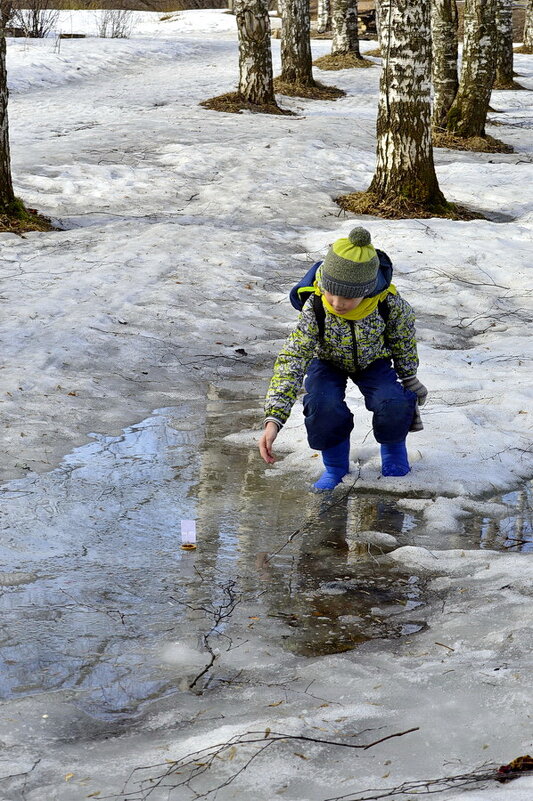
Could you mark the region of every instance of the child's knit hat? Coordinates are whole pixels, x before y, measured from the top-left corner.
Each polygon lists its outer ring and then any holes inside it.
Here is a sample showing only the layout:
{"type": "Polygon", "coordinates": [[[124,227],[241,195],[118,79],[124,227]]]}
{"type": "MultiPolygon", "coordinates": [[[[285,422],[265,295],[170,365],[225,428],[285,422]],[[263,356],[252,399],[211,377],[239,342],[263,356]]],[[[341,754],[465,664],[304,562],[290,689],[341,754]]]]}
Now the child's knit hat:
{"type": "Polygon", "coordinates": [[[321,267],[321,273],[319,283],[321,289],[334,295],[349,298],[365,297],[372,294],[377,284],[379,261],[376,251],[371,243],[371,235],[367,230],[361,227],[356,227],[349,234],[347,238],[340,238],[331,245],[321,267]]]}

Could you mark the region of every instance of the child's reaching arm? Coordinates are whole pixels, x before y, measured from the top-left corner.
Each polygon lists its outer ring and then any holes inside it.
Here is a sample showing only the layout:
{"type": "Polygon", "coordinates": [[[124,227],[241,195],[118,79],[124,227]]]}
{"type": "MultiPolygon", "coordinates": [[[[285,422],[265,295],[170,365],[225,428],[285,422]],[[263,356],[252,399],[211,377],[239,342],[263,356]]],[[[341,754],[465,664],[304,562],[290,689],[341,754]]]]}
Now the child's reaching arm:
{"type": "Polygon", "coordinates": [[[319,335],[315,314],[310,302],[304,308],[298,318],[296,328],[288,337],[275,362],[273,376],[266,396],[264,430],[259,442],[260,453],[265,462],[273,463],[272,445],[279,431],[288,418],[293,405],[300,391],[308,365],[314,355],[319,335]]]}

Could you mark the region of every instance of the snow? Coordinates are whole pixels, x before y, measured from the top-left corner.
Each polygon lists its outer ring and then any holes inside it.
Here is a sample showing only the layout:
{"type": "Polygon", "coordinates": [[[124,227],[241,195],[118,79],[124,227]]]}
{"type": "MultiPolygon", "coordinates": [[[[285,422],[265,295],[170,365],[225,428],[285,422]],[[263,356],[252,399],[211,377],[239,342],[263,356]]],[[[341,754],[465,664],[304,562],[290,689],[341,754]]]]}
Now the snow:
{"type": "MultiPolygon", "coordinates": [[[[1,599],[4,619],[0,783],[0,801],[71,801],[116,793],[138,765],[160,764],[252,730],[367,741],[414,727],[416,731],[362,752],[296,741],[272,746],[216,797],[313,801],[473,770],[531,752],[531,561],[509,538],[527,530],[528,508],[519,506],[532,475],[531,420],[530,272],[532,231],[531,92],[494,92],[491,133],[514,145],[516,154],[434,153],[445,197],[487,213],[484,221],[362,219],[376,244],[393,257],[396,285],[417,311],[421,363],[419,375],[430,391],[422,431],[408,438],[413,471],[403,479],[382,478],[368,415],[353,389],[352,471],[328,507],[306,492],[320,461],[307,447],[300,402],[276,442],[277,464],[267,469],[255,451],[264,393],[275,354],[295,319],[286,292],[332,241],[348,232],[354,221],[339,216],[334,196],[367,187],[373,173],[379,68],[320,74],[321,81],[344,88],[349,96],[333,103],[282,98],[295,117],[216,114],[197,103],[236,88],[237,47],[234,18],[220,10],[135,15],[134,35],[128,40],[97,39],[95,11],[61,11],[59,31],[87,33],[87,39],[8,40],[11,145],[16,193],[63,229],[46,234],[2,235],[2,374],[1,599]],[[210,610],[226,598],[228,579],[235,581],[240,600],[225,627],[210,634],[210,610]],[[209,659],[202,636],[211,635],[218,679],[197,694],[189,686],[209,659]],[[197,519],[199,551],[187,555],[177,546],[180,519],[197,519]],[[352,649],[332,652],[327,643],[364,627],[378,632],[352,649]],[[368,521],[382,501],[393,504],[400,524],[386,527],[387,515],[368,521]],[[331,555],[323,537],[348,546],[331,555]],[[473,519],[484,533],[474,546],[473,519]]],[[[531,801],[533,780],[528,776],[508,784],[439,792],[436,798],[478,801],[531,801]]],[[[202,791],[223,780],[242,764],[242,749],[198,781],[202,791]]],[[[533,57],[516,56],[517,80],[533,90],[533,57]]],[[[313,41],[314,56],[328,53],[329,41],[313,41]]],[[[273,40],[274,68],[279,70],[279,41],[273,40]]]]}

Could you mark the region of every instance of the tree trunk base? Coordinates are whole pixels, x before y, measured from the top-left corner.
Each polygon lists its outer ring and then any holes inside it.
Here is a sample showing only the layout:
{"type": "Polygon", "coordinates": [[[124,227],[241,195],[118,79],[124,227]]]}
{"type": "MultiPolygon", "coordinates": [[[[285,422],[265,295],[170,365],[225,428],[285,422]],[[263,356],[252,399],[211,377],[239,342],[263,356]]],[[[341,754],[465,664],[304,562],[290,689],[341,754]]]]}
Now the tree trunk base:
{"type": "Polygon", "coordinates": [[[49,232],[47,231],[61,230],[52,224],[51,220],[33,209],[27,209],[21,200],[15,198],[15,201],[0,207],[0,232],[21,235],[28,232],[34,231],[49,232]]]}
{"type": "Polygon", "coordinates": [[[313,63],[314,66],[322,70],[337,70],[357,68],[364,68],[375,67],[376,64],[364,58],[358,58],[352,53],[345,53],[347,54],[326,55],[317,59],[313,63]]]}
{"type": "Polygon", "coordinates": [[[511,78],[507,80],[495,80],[492,88],[496,90],[526,90],[526,87],[520,84],[511,78]]]}
{"type": "Polygon", "coordinates": [[[277,93],[291,97],[300,97],[308,99],[327,100],[334,100],[347,95],[344,90],[334,87],[324,85],[314,80],[313,85],[307,86],[282,80],[281,76],[274,79],[274,88],[277,93]]]}
{"type": "Polygon", "coordinates": [[[398,195],[386,195],[381,197],[373,191],[353,193],[335,198],[335,202],[345,211],[360,215],[370,215],[390,219],[403,219],[441,217],[456,220],[484,219],[482,215],[459,205],[440,201],[434,203],[420,204],[398,195]]]}
{"type": "Polygon", "coordinates": [[[467,151],[494,153],[511,153],[515,151],[511,146],[489,135],[484,136],[460,137],[444,130],[435,130],[433,133],[433,146],[435,147],[467,151]]]}
{"type": "Polygon", "coordinates": [[[222,95],[200,102],[199,105],[210,110],[229,113],[239,113],[244,110],[256,113],[295,116],[293,112],[281,108],[275,103],[267,103],[259,105],[251,103],[237,92],[233,92],[222,95]]]}

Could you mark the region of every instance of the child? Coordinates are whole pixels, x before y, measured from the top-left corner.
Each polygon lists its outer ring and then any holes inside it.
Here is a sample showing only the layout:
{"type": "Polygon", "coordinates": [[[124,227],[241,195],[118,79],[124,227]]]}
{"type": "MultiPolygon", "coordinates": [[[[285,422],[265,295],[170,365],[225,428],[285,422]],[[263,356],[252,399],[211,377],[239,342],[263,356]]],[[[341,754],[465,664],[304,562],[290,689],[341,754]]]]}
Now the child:
{"type": "Polygon", "coordinates": [[[367,410],[373,412],[373,433],[381,448],[382,474],[386,476],[404,476],[410,471],[405,441],[408,432],[422,428],[417,405],[424,405],[428,392],[416,376],[418,364],[413,310],[390,282],[392,272],[380,269],[380,261],[367,230],[357,226],[349,235],[334,242],[316,273],[314,291],[321,299],[325,312],[322,333],[318,323],[312,296],[305,303],[294,330],[287,339],[277,358],[266,399],[264,429],[259,442],[260,453],[265,462],[273,463],[272,445],[279,431],[288,418],[305,376],[303,409],[310,448],[321,451],[325,471],[313,486],[316,491],[332,490],[349,471],[350,432],[353,428],[353,416],[345,402],[347,379],[351,379],[363,394],[367,410]]]}

